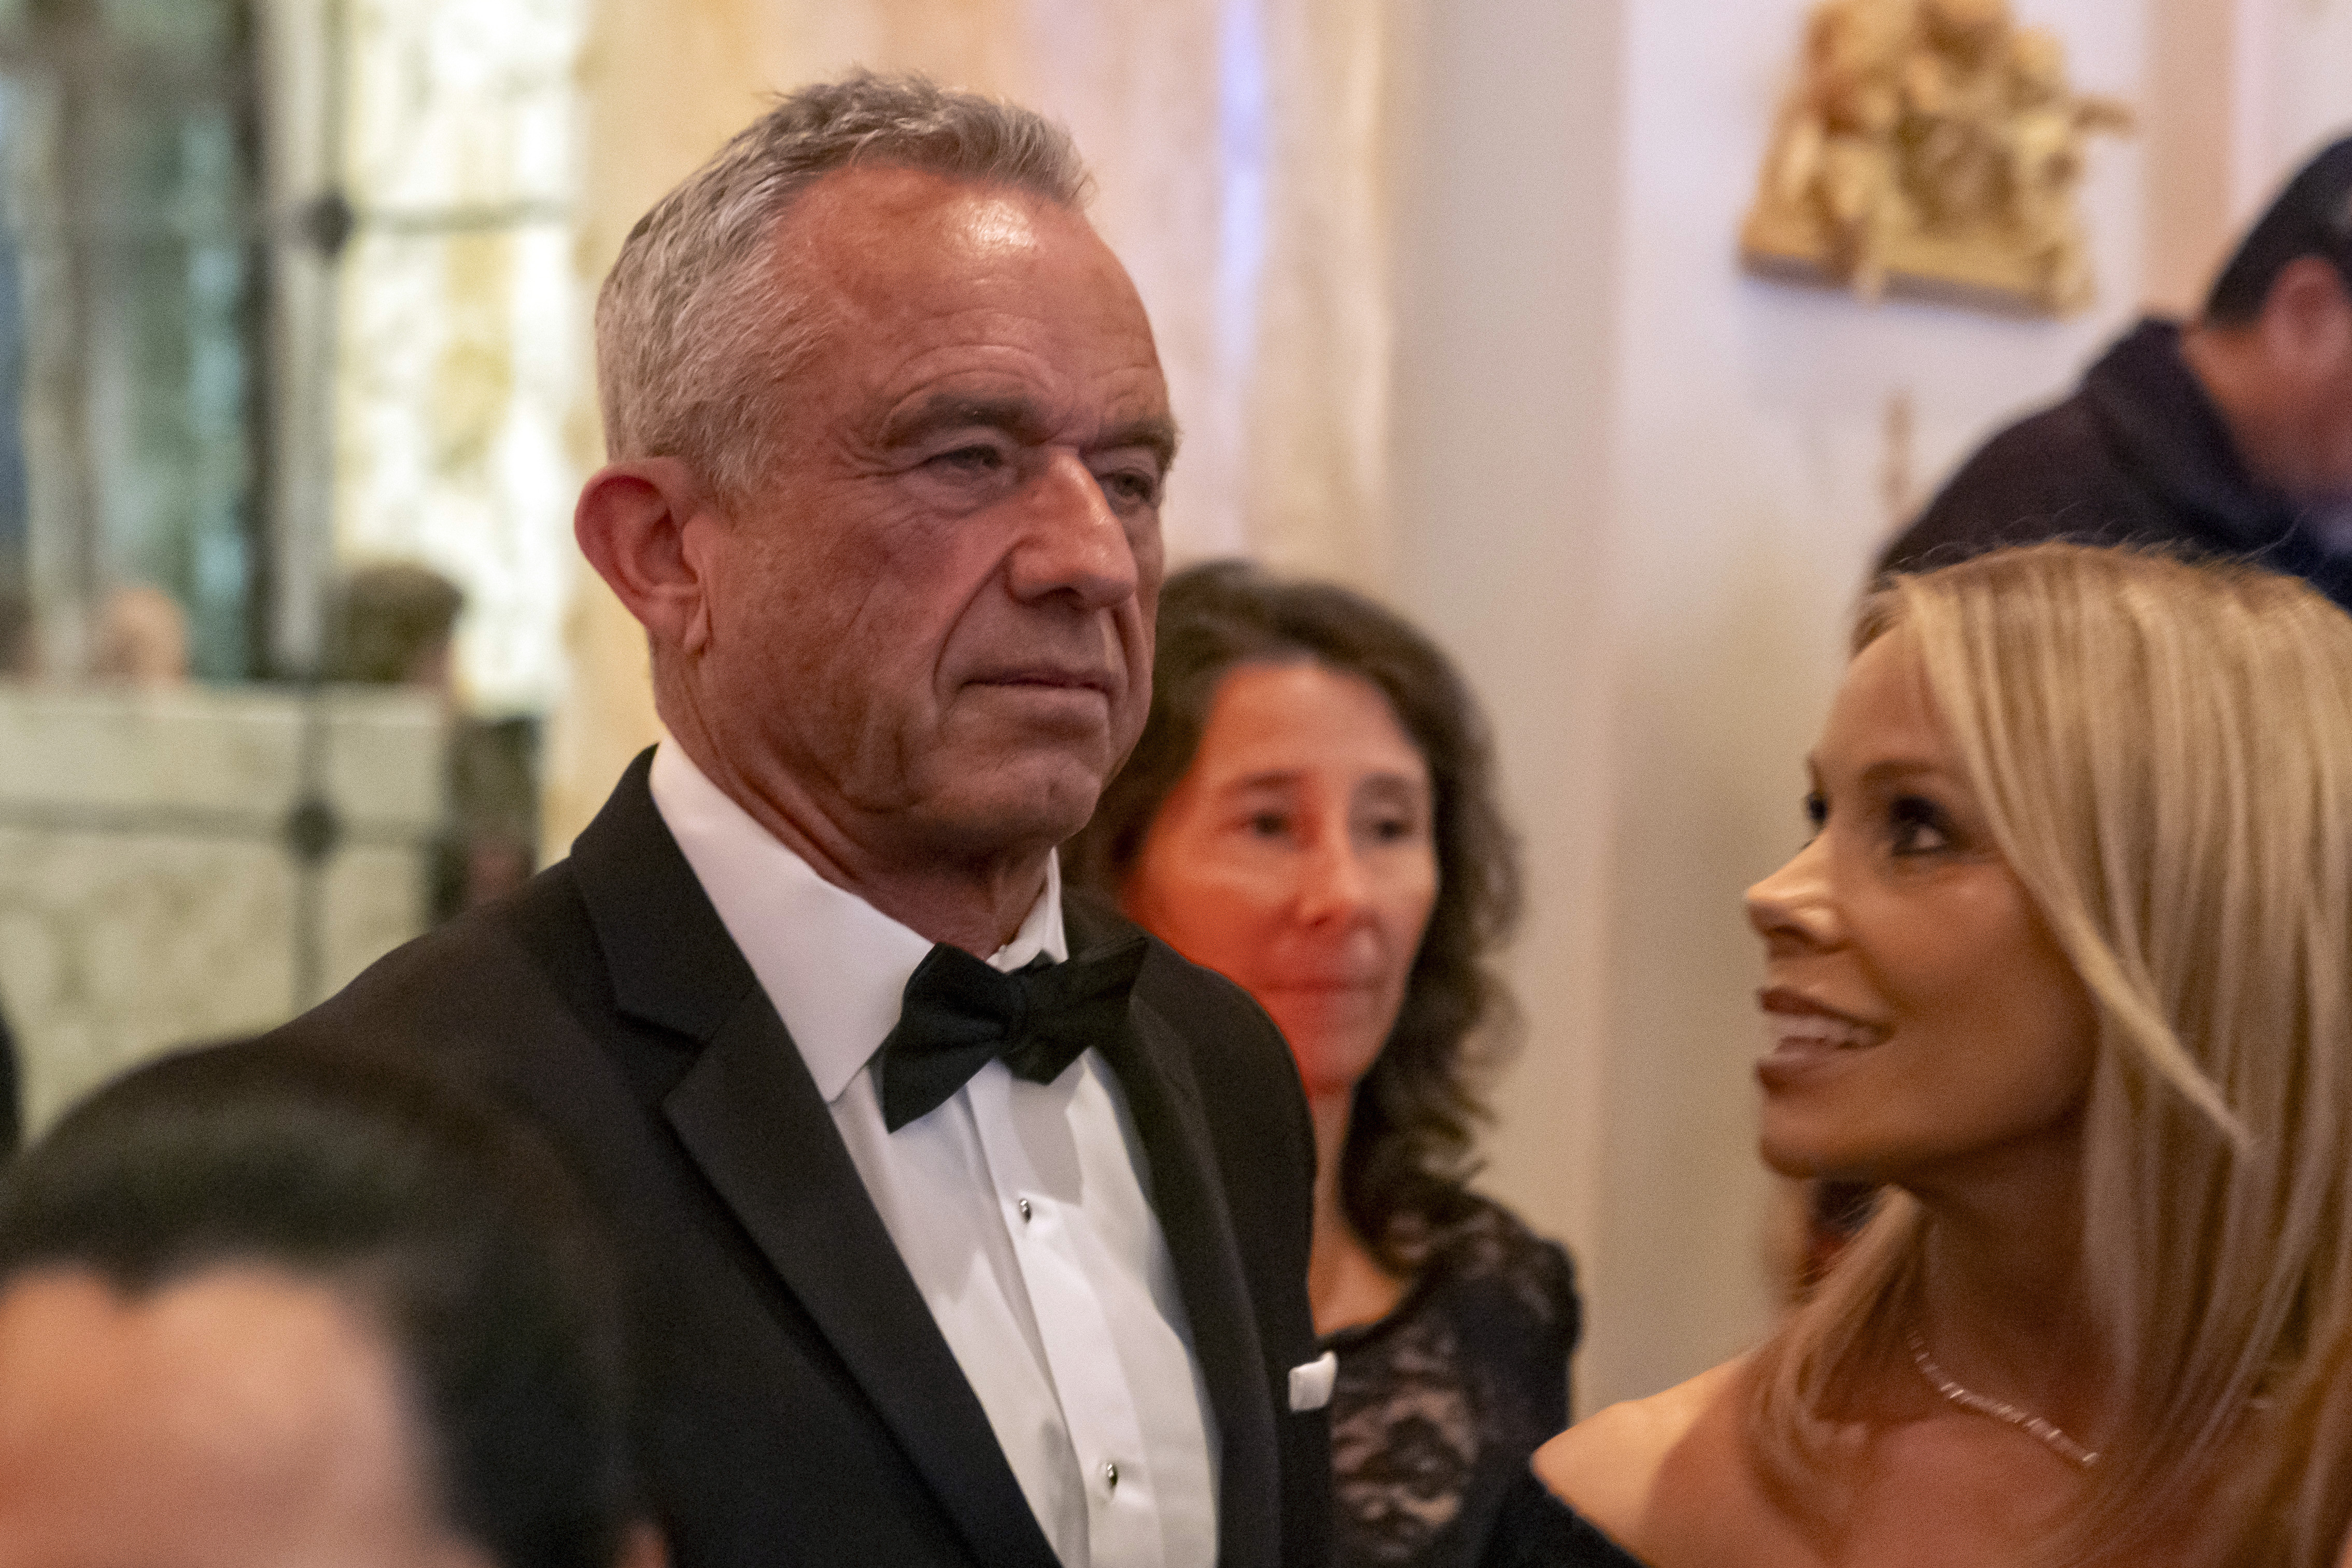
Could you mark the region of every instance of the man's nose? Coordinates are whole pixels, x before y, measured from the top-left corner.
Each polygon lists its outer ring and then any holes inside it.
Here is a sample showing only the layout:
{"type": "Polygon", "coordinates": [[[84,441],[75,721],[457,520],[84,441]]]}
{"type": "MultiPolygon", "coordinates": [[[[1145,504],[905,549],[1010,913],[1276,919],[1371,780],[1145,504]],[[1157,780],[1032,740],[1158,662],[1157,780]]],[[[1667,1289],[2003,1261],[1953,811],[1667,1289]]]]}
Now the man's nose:
{"type": "Polygon", "coordinates": [[[1049,453],[1043,473],[1027,486],[1024,531],[1008,562],[1013,593],[1025,601],[1068,593],[1087,609],[1108,608],[1135,594],[1139,578],[1134,549],[1124,523],[1108,501],[1095,475],[1075,451],[1049,453]]]}
{"type": "Polygon", "coordinates": [[[1768,942],[1793,939],[1815,946],[1834,946],[1842,929],[1828,880],[1826,834],[1818,834],[1780,868],[1747,890],[1745,903],[1749,924],[1768,942]]]}

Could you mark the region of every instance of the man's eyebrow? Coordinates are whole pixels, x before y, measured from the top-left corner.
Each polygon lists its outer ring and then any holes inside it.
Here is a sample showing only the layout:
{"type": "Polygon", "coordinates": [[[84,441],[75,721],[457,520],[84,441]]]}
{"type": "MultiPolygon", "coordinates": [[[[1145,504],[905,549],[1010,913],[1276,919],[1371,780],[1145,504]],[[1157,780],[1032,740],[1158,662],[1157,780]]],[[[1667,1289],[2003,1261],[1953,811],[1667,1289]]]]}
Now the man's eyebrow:
{"type": "MultiPolygon", "coordinates": [[[[884,425],[881,439],[887,447],[915,442],[940,431],[964,428],[997,429],[1021,441],[1041,440],[1048,429],[1044,412],[1033,400],[1020,395],[991,396],[945,392],[934,394],[893,415],[884,425]]],[[[1114,426],[1090,444],[1099,450],[1139,445],[1153,452],[1163,470],[1172,464],[1181,437],[1173,419],[1156,413],[1114,426]]]]}
{"type": "Polygon", "coordinates": [[[1141,446],[1154,453],[1163,472],[1172,465],[1181,441],[1180,432],[1173,419],[1165,415],[1152,415],[1114,427],[1095,444],[1100,448],[1114,449],[1130,446],[1141,446]]]}
{"type": "Polygon", "coordinates": [[[1042,412],[1031,399],[1019,396],[983,396],[943,391],[892,415],[886,423],[881,437],[887,446],[915,441],[940,430],[970,427],[998,428],[1018,439],[1030,440],[1043,434],[1046,423],[1042,412]]]}

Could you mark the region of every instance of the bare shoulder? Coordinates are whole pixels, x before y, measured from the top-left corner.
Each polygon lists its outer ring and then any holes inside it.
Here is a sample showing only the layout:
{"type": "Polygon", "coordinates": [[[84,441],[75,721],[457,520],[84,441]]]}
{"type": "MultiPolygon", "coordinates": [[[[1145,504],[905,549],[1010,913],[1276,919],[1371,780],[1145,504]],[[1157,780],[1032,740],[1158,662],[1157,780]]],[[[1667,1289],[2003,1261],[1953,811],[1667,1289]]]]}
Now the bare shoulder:
{"type": "Polygon", "coordinates": [[[1532,1467],[1545,1485],[1602,1531],[1622,1542],[1638,1540],[1665,1462],[1695,1435],[1722,1424],[1706,1419],[1711,1413],[1719,1416],[1738,1395],[1747,1361],[1743,1358],[1721,1364],[1657,1395],[1605,1407],[1549,1441],[1536,1454],[1532,1467]]]}

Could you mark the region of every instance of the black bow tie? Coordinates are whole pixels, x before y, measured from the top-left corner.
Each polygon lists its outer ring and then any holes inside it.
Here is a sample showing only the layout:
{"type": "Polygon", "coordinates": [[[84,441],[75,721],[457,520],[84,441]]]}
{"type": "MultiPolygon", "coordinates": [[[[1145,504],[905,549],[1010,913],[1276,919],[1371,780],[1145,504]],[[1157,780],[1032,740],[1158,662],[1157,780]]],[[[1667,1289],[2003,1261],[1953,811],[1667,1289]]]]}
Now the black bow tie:
{"type": "Polygon", "coordinates": [[[1003,973],[956,946],[935,945],[906,985],[900,1018],[880,1048],[880,1087],[886,1128],[891,1132],[924,1116],[953,1095],[985,1062],[1001,1057],[1014,1074],[1031,1082],[1051,1083],[1089,1046],[1102,1042],[1125,1023],[1131,989],[1148,948],[1143,935],[1137,933],[1097,953],[1055,965],[1042,957],[1022,971],[1003,973]]]}

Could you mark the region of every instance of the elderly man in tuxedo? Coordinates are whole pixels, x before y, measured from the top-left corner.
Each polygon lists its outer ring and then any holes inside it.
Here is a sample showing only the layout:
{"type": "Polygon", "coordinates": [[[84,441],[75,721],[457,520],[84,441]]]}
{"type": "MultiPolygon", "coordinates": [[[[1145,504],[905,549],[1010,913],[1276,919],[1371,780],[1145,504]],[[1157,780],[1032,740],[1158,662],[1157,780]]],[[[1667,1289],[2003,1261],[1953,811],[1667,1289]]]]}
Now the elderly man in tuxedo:
{"type": "Polygon", "coordinates": [[[1280,1037],[1240,991],[1107,914],[1063,899],[1055,847],[1081,826],[1144,723],[1161,545],[1158,514],[1176,438],[1149,324],[1128,277],[1080,213],[1086,176],[1064,132],[1026,111],[909,80],[859,76],[790,95],[640,221],[602,290],[597,361],[610,460],[581,493],[575,531],[587,559],[646,629],[666,740],[633,765],[572,854],[520,892],[394,954],[291,1030],[454,1059],[551,1130],[611,1218],[635,1280],[646,1475],[677,1563],[1174,1568],[1319,1563],[1328,1540],[1328,1359],[1318,1356],[1305,1291],[1313,1137],[1280,1037]]]}

